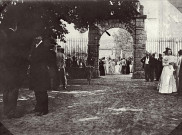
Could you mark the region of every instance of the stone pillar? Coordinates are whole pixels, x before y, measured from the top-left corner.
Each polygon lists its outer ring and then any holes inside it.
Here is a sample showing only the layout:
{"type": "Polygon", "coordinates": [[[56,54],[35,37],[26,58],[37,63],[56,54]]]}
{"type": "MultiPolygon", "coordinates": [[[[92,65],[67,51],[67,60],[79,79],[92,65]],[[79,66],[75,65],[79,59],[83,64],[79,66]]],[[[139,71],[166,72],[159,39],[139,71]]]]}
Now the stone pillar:
{"type": "Polygon", "coordinates": [[[143,70],[141,60],[145,53],[146,49],[146,34],[144,28],[144,21],[146,18],[146,16],[144,15],[140,15],[142,16],[137,16],[135,19],[135,34],[134,39],[135,37],[134,42],[134,66],[133,77],[131,78],[136,79],[143,79],[144,77],[144,68],[143,70]]]}
{"type": "Polygon", "coordinates": [[[94,26],[90,26],[89,28],[88,39],[88,57],[91,58],[91,56],[94,60],[94,65],[93,65],[95,69],[93,75],[95,78],[99,77],[100,73],[99,72],[99,41],[101,36],[98,28],[94,26]]]}

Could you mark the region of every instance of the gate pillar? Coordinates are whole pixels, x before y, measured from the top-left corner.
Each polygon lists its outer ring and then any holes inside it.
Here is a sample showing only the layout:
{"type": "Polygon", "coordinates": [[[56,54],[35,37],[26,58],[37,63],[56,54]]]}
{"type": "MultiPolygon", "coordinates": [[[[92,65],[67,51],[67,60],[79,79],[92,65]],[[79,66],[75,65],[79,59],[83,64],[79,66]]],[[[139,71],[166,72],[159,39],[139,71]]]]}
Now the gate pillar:
{"type": "Polygon", "coordinates": [[[99,69],[99,41],[101,36],[100,31],[96,26],[91,26],[89,27],[88,40],[88,64],[92,66],[94,66],[95,70],[94,68],[93,77],[95,77],[96,78],[100,76],[99,69]],[[92,59],[92,61],[89,60],[92,59]]]}
{"type": "Polygon", "coordinates": [[[141,15],[136,17],[135,18],[135,27],[134,44],[134,63],[133,67],[134,65],[133,77],[131,78],[136,79],[143,79],[144,77],[144,70],[142,66],[141,60],[144,55],[146,51],[146,33],[144,29],[145,25],[144,27],[145,22],[144,22],[146,18],[146,15],[141,15]]]}

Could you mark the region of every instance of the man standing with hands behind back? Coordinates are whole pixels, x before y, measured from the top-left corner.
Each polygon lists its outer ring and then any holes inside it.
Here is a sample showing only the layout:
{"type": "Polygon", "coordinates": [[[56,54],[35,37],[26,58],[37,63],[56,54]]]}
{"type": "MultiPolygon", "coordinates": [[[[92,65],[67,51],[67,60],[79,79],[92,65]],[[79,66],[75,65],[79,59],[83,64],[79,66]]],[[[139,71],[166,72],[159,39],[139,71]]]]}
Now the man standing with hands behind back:
{"type": "Polygon", "coordinates": [[[148,83],[149,79],[152,81],[153,81],[154,77],[153,79],[153,74],[155,74],[150,71],[154,71],[150,69],[153,68],[152,63],[153,65],[153,60],[151,56],[150,56],[148,52],[146,52],[146,56],[144,56],[141,60],[142,64],[143,62],[143,66],[145,73],[145,78],[148,83]]]}

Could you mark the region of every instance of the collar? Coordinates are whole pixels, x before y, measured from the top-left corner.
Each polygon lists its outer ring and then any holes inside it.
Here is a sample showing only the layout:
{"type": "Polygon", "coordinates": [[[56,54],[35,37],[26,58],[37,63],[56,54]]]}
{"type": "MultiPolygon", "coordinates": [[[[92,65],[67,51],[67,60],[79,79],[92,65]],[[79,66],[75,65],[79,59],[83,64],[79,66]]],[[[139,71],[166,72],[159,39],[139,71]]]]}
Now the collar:
{"type": "Polygon", "coordinates": [[[36,43],[36,48],[44,41],[41,40],[37,45],[36,43]]]}

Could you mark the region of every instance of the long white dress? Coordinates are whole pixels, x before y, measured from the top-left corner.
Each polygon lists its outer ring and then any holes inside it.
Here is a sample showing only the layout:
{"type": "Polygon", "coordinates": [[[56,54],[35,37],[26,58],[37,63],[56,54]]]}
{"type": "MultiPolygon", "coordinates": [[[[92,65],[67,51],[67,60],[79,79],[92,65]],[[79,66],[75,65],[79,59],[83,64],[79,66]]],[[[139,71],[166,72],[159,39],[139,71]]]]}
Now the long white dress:
{"type": "Polygon", "coordinates": [[[170,93],[177,92],[176,81],[174,75],[174,70],[173,66],[168,63],[174,62],[172,63],[176,63],[176,60],[174,56],[164,56],[163,59],[163,68],[159,84],[159,93],[163,93],[167,94],[170,93]]]}
{"type": "Polygon", "coordinates": [[[117,65],[115,67],[115,74],[120,74],[120,64],[119,66],[120,62],[117,62],[117,65]]]}

